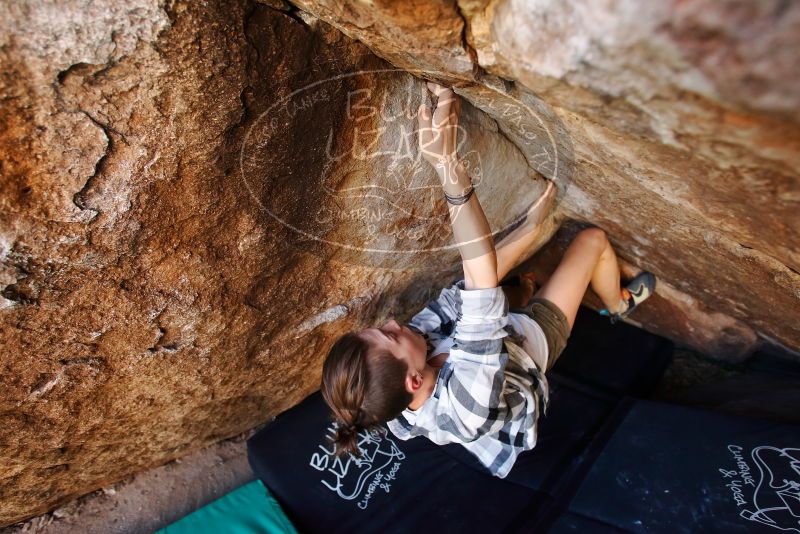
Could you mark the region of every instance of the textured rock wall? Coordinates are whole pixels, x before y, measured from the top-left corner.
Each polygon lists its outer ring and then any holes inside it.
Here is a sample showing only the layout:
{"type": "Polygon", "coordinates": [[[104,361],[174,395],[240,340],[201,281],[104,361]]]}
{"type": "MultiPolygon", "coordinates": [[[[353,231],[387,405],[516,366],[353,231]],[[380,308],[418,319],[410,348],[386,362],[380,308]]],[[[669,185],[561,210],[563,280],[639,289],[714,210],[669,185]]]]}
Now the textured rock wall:
{"type": "Polygon", "coordinates": [[[544,275],[556,263],[572,229],[590,222],[607,229],[628,270],[645,267],[660,275],[658,295],[632,318],[646,327],[722,357],[741,358],[765,338],[798,349],[798,151],[796,46],[798,9],[791,3],[666,2],[644,8],[637,2],[420,2],[297,2],[306,13],[281,2],[181,2],[41,1],[0,5],[0,201],[0,344],[0,524],[11,523],[203,445],[251,428],[293,405],[318,387],[322,359],[331,339],[347,330],[410,314],[459,270],[436,177],[415,151],[411,118],[422,97],[421,81],[397,68],[457,85],[464,98],[462,152],[477,183],[477,193],[499,238],[543,189],[543,176],[560,184],[560,209],[547,223],[540,244],[568,221],[530,265],[544,275]]]}
{"type": "MultiPolygon", "coordinates": [[[[9,523],[207,443],[252,427],[294,404],[318,386],[320,341],[310,337],[283,345],[271,343],[277,334],[340,296],[372,291],[355,277],[338,275],[323,259],[291,246],[289,231],[259,210],[238,178],[239,157],[245,126],[272,101],[330,71],[376,61],[364,48],[335,32],[273,9],[244,2],[175,3],[166,8],[145,0],[136,3],[90,2],[2,4],[0,148],[2,155],[0,250],[2,261],[2,386],[0,390],[0,524],[9,523]]],[[[308,134],[309,116],[279,126],[279,136],[310,144],[319,140],[308,134]]],[[[314,120],[325,132],[339,121],[344,104],[316,110],[314,120]]],[[[307,157],[288,158],[292,145],[285,141],[284,153],[273,153],[276,170],[285,159],[297,171],[315,163],[307,157]]]]}
{"type": "MultiPolygon", "coordinates": [[[[294,3],[326,20],[394,64],[460,86],[460,93],[495,116],[501,129],[514,130],[517,112],[505,115],[504,102],[534,95],[554,115],[545,122],[563,125],[571,149],[561,153],[572,158],[570,172],[553,173],[531,164],[566,189],[558,215],[581,223],[590,222],[606,230],[620,255],[633,270],[645,268],[659,275],[658,298],[631,320],[718,357],[741,359],[765,340],[796,351],[800,348],[800,100],[800,3],[779,1],[698,0],[666,2],[525,0],[460,0],[456,2],[339,2],[324,0],[298,0],[294,3]]],[[[534,154],[553,142],[539,138],[527,152],[534,154]]],[[[518,135],[509,137],[525,151],[518,135]]],[[[553,253],[549,269],[559,257],[553,253]]]]}
{"type": "MultiPolygon", "coordinates": [[[[345,331],[411,312],[459,268],[458,254],[450,243],[449,217],[434,172],[417,154],[411,119],[424,94],[422,82],[371,54],[367,48],[316,19],[280,3],[222,2],[160,4],[143,0],[123,6],[108,2],[35,3],[2,6],[0,146],[2,161],[0,228],[0,340],[3,350],[0,396],[0,524],[8,524],[212,442],[252,428],[293,405],[318,388],[322,360],[331,339],[345,331]]],[[[463,150],[480,185],[487,211],[498,231],[509,227],[543,189],[543,180],[490,116],[467,104],[463,111],[463,150]]]]}
{"type": "Polygon", "coordinates": [[[255,424],[297,398],[291,389],[303,383],[266,384],[253,370],[259,341],[253,334],[270,321],[258,307],[246,305],[260,269],[268,228],[259,224],[235,182],[224,180],[234,166],[238,131],[248,111],[246,99],[282,89],[262,81],[305,65],[303,55],[282,58],[277,40],[294,41],[301,51],[321,42],[289,17],[242,4],[200,7],[178,3],[168,9],[147,0],[124,5],[104,2],[2,4],[2,108],[0,134],[2,161],[2,338],[3,351],[0,402],[0,525],[43,511],[51,505],[255,424]],[[257,37],[268,57],[260,58],[250,40],[257,37]]]}

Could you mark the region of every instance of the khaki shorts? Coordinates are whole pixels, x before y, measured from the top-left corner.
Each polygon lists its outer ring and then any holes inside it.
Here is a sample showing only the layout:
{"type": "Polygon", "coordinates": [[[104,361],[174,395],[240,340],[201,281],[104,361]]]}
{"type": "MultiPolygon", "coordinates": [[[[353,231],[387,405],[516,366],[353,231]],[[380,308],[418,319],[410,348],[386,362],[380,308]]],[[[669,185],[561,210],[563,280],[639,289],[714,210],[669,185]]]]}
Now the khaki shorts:
{"type": "Polygon", "coordinates": [[[544,333],[548,348],[547,372],[551,369],[566,346],[570,331],[568,320],[562,310],[551,301],[540,297],[534,297],[525,308],[509,309],[510,312],[526,314],[539,324],[544,333]]]}

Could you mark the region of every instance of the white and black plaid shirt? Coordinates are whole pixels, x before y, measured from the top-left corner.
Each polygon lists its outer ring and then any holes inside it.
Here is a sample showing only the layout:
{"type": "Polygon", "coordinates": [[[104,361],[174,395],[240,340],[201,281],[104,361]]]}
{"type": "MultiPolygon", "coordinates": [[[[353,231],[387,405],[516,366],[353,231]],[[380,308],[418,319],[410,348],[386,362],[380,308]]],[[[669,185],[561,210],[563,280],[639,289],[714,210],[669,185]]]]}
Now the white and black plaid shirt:
{"type": "Polygon", "coordinates": [[[460,443],[475,456],[493,475],[503,478],[508,474],[519,453],[535,446],[539,413],[546,410],[549,395],[547,381],[532,357],[508,336],[520,335],[509,325],[509,305],[502,287],[466,290],[463,278],[441,291],[439,297],[428,302],[423,310],[416,314],[408,325],[426,337],[436,349],[431,354],[444,352],[449,343],[449,355],[439,372],[431,397],[417,410],[405,409],[401,415],[387,423],[389,430],[401,440],[423,435],[438,444],[460,443]]]}

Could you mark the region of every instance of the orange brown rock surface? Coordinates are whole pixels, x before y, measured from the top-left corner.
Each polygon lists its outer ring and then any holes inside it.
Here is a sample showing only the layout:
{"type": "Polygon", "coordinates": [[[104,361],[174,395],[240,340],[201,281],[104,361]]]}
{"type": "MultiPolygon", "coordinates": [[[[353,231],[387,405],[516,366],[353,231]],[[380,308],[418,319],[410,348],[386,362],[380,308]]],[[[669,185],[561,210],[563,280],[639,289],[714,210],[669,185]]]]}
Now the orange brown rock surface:
{"type": "Polygon", "coordinates": [[[606,230],[628,274],[647,268],[659,276],[657,295],[630,320],[719,358],[739,361],[764,342],[800,351],[800,134],[797,51],[800,46],[800,8],[794,3],[718,1],[636,3],[577,1],[345,2],[298,0],[297,8],[283,2],[72,2],[37,1],[0,6],[0,201],[0,344],[0,524],[9,524],[268,420],[318,388],[322,360],[332,338],[390,317],[407,317],[459,272],[445,208],[432,171],[420,163],[410,132],[424,77],[455,85],[465,99],[463,155],[470,163],[478,195],[499,237],[553,179],[559,186],[559,203],[537,245],[555,236],[528,264],[544,280],[577,226],[595,224],[606,230]]]}

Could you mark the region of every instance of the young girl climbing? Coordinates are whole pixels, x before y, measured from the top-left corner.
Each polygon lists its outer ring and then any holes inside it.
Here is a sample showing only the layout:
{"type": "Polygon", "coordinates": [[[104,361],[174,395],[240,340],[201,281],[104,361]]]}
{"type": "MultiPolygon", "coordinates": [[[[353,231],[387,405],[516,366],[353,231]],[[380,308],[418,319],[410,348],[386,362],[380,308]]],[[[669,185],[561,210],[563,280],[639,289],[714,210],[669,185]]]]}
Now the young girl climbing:
{"type": "Polygon", "coordinates": [[[555,193],[552,181],[538,202],[528,210],[526,221],[495,247],[489,225],[468,176],[457,155],[456,138],[460,101],[451,89],[427,83],[436,100],[432,107],[424,103],[418,110],[420,151],[438,172],[448,205],[454,236],[462,258],[464,277],[444,289],[405,325],[391,320],[382,325],[345,334],[333,344],[323,364],[321,392],[337,423],[335,441],[338,454],[352,453],[359,457],[360,432],[384,423],[399,440],[423,435],[437,444],[462,443],[492,475],[505,478],[520,452],[535,446],[538,417],[547,408],[548,392],[546,374],[564,349],[586,289],[589,284],[606,306],[603,312],[614,322],[628,315],[655,290],[655,276],[645,271],[620,288],[620,273],[614,252],[604,232],[598,228],[585,229],[574,238],[553,274],[531,299],[533,284],[527,275],[506,280],[506,274],[526,258],[520,256],[536,240],[540,223],[551,210],[555,193]]]}

